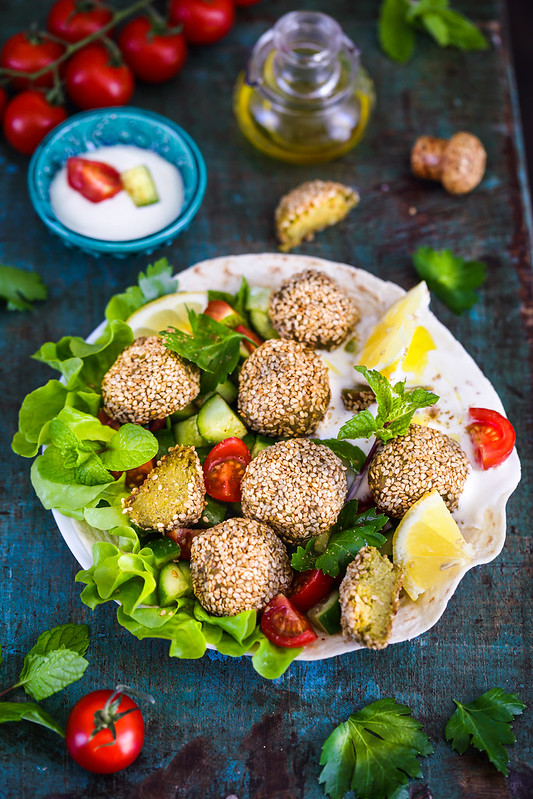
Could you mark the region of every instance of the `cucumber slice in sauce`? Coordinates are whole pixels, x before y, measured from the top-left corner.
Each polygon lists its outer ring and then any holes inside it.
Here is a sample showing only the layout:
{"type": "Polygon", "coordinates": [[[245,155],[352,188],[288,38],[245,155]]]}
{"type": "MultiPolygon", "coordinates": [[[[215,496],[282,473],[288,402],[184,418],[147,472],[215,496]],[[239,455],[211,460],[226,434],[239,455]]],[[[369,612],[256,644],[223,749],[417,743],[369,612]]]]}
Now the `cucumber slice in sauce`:
{"type": "Polygon", "coordinates": [[[220,395],[214,394],[202,407],[198,415],[197,424],[200,435],[208,442],[214,444],[219,442],[229,437],[234,437],[243,438],[248,432],[246,428],[242,422],[220,395]]]}
{"type": "Polygon", "coordinates": [[[161,570],[159,577],[158,589],[160,604],[164,608],[180,597],[192,593],[192,580],[190,574],[190,565],[184,561],[167,563],[161,570]]]}
{"type": "Polygon", "coordinates": [[[159,202],[159,196],[151,173],[147,167],[143,165],[139,165],[121,173],[121,181],[124,188],[137,207],[141,207],[153,204],[159,202]]]}

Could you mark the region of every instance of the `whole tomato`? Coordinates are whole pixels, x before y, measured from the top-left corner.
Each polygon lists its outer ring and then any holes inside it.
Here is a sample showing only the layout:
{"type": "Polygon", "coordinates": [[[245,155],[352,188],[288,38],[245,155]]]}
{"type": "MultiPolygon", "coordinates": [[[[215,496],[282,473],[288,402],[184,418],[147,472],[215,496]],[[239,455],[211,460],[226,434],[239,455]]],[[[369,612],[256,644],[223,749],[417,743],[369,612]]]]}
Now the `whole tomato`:
{"type": "Polygon", "coordinates": [[[146,16],[139,16],[128,23],[122,30],[118,38],[118,44],[126,62],[139,79],[152,83],[159,83],[170,79],[178,73],[185,63],[187,52],[186,38],[180,34],[165,32],[164,28],[160,31],[156,25],[146,16]]]}
{"type": "MultiPolygon", "coordinates": [[[[64,46],[40,34],[33,34],[21,32],[13,35],[5,43],[0,54],[0,67],[22,72],[34,73],[56,60],[64,51],[64,46]]],[[[15,78],[11,84],[18,89],[26,89],[31,85],[41,87],[51,87],[54,81],[53,72],[49,71],[33,82],[26,78],[15,78]]]]}
{"type": "Polygon", "coordinates": [[[134,79],[130,68],[125,64],[117,65],[113,64],[113,58],[105,46],[95,42],[85,47],[73,55],[67,65],[65,73],[65,83],[67,92],[74,103],[83,110],[95,108],[127,104],[131,97],[134,89],[134,79]]]}
{"type": "Polygon", "coordinates": [[[64,107],[50,104],[42,92],[38,91],[26,91],[15,96],[7,105],[3,121],[3,129],[6,138],[12,146],[20,152],[30,156],[47,133],[68,117],[64,107]]]}
{"type": "Polygon", "coordinates": [[[169,22],[174,25],[182,24],[185,37],[189,43],[203,45],[212,44],[226,35],[233,26],[235,18],[235,6],[233,0],[171,0],[169,12],[169,22]]]}
{"type": "Polygon", "coordinates": [[[47,22],[47,29],[54,35],[70,43],[75,43],[102,29],[113,17],[112,11],[103,4],[97,0],[85,0],[81,2],[77,0],[57,0],[51,7],[47,22]]]}
{"type": "Polygon", "coordinates": [[[6,93],[4,89],[0,86],[0,121],[2,120],[3,116],[6,106],[8,98],[6,93]]]}
{"type": "Polygon", "coordinates": [[[234,0],[235,5],[239,7],[243,7],[252,5],[257,3],[261,1],[259,0],[234,0]]]}
{"type": "Polygon", "coordinates": [[[77,764],[89,771],[102,774],[117,772],[129,766],[136,758],[141,751],[144,740],[144,724],[141,712],[136,703],[128,696],[117,690],[113,691],[109,690],[97,690],[86,695],[75,704],[71,711],[67,722],[65,739],[68,751],[77,764]]]}

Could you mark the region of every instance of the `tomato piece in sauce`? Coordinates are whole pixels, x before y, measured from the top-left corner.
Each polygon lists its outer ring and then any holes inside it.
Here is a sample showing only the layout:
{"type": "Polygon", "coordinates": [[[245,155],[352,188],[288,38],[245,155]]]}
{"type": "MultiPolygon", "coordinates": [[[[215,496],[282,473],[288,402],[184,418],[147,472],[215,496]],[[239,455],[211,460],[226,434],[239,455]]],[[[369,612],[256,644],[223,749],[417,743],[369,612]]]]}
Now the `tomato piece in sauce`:
{"type": "Polygon", "coordinates": [[[237,437],[230,437],[215,445],[206,458],[203,467],[205,486],[207,494],[217,500],[225,502],[239,502],[241,498],[241,483],[246,467],[251,462],[251,454],[245,443],[237,437]]]}
{"type": "Polygon", "coordinates": [[[297,576],[292,586],[290,600],[295,607],[299,610],[305,612],[328,596],[335,582],[334,578],[315,568],[302,573],[297,576]]]}
{"type": "Polygon", "coordinates": [[[486,470],[501,464],[509,457],[513,449],[516,437],[514,429],[509,420],[497,411],[483,408],[469,408],[469,418],[471,422],[467,427],[471,439],[474,446],[476,460],[482,469],[486,470]]]}
{"type": "Polygon", "coordinates": [[[298,610],[292,604],[283,594],[278,594],[264,609],[261,619],[261,628],[266,637],[274,644],[284,647],[301,647],[309,644],[318,638],[307,618],[298,610]]]}
{"type": "Polygon", "coordinates": [[[123,190],[120,174],[116,169],[107,163],[76,157],[67,158],[67,177],[69,185],[91,202],[98,203],[114,196],[123,190]]]}

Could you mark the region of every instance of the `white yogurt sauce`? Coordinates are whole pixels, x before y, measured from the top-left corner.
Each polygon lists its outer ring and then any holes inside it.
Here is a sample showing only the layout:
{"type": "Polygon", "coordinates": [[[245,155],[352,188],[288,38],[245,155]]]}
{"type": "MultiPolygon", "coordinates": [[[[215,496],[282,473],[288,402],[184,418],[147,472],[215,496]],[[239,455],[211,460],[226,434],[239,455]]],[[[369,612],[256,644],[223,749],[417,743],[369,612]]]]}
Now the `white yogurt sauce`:
{"type": "Polygon", "coordinates": [[[85,152],[78,157],[108,163],[120,172],[141,165],[147,166],[151,174],[159,197],[159,202],[138,208],[125,190],[97,204],[92,202],[68,185],[66,166],[57,173],[50,186],[50,200],[52,208],[60,222],[74,232],[93,238],[109,241],[127,241],[141,238],[161,230],[176,219],[183,205],[184,195],[183,181],[177,168],[156,153],[149,150],[127,145],[116,145],[85,152]]]}

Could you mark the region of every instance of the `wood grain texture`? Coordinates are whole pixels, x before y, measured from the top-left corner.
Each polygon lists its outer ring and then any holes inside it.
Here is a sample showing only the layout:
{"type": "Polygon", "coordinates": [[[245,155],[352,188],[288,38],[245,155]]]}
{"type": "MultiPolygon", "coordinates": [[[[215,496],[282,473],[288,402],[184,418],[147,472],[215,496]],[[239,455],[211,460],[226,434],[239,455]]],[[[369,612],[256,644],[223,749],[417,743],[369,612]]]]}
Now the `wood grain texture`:
{"type": "MultiPolygon", "coordinates": [[[[452,696],[467,702],[496,684],[528,701],[531,666],[527,626],[531,595],[532,438],[533,301],[530,216],[512,68],[507,44],[504,0],[459,0],[453,5],[479,22],[492,41],[488,53],[468,54],[442,50],[420,35],[414,60],[403,68],[389,61],[377,50],[376,1],[308,0],[306,7],[329,11],[362,48],[364,62],[375,80],[379,101],[364,142],[339,162],[315,167],[290,166],[264,158],[242,139],[232,116],[231,91],[248,49],[280,15],[302,5],[292,0],[267,0],[238,14],[238,25],[217,47],[194,49],[181,75],[166,86],[136,89],[134,104],[165,114],[183,126],[198,143],[208,164],[208,188],[204,203],[190,230],[164,252],[178,271],[201,259],[226,254],[275,250],[272,215],[280,196],[303,180],[321,177],[357,185],[362,202],[346,221],[301,247],[300,252],[356,265],[408,288],[418,281],[409,259],[416,246],[449,247],[466,258],[487,260],[490,276],[472,313],[457,318],[434,298],[432,308],[477,361],[494,384],[517,431],[524,479],[508,504],[508,539],[498,560],[467,573],[441,621],[423,637],[378,652],[362,651],[319,663],[296,663],[273,684],[256,675],[247,659],[234,660],[211,656],[195,661],[169,660],[165,641],[137,641],[116,623],[112,608],[104,606],[91,613],[79,600],[80,585],[73,583],[77,568],[49,513],[42,509],[29,484],[29,462],[13,455],[8,447],[22,397],[50,377],[45,367],[29,359],[41,343],[71,333],[86,335],[101,321],[108,296],[132,283],[148,259],[95,259],[65,247],[47,232],[31,208],[25,184],[27,160],[0,143],[0,259],[5,263],[41,271],[51,297],[33,313],[0,313],[1,337],[3,479],[0,485],[3,570],[0,588],[3,622],[0,636],[4,656],[1,685],[16,678],[24,654],[42,630],[66,621],[88,621],[91,630],[90,667],[81,681],[43,704],[63,722],[73,702],[87,691],[125,682],[155,695],[156,706],[146,711],[147,739],[141,756],[126,772],[105,778],[83,772],[70,760],[59,737],[26,723],[0,727],[0,797],[7,799],[133,798],[138,799],[316,799],[324,795],[318,783],[320,746],[336,724],[368,702],[391,695],[410,706],[435,744],[435,754],[423,761],[423,778],[412,787],[412,797],[423,795],[424,784],[440,799],[525,799],[533,794],[530,748],[531,710],[513,724],[518,743],[511,748],[510,776],[506,781],[474,749],[459,757],[444,741],[444,725],[453,711],[452,696]],[[409,174],[408,155],[417,134],[448,135],[464,128],[479,136],[488,150],[488,173],[478,190],[463,198],[449,197],[438,185],[418,181],[409,174]]],[[[44,19],[50,2],[1,0],[2,38],[26,26],[31,17],[44,19]]]]}

